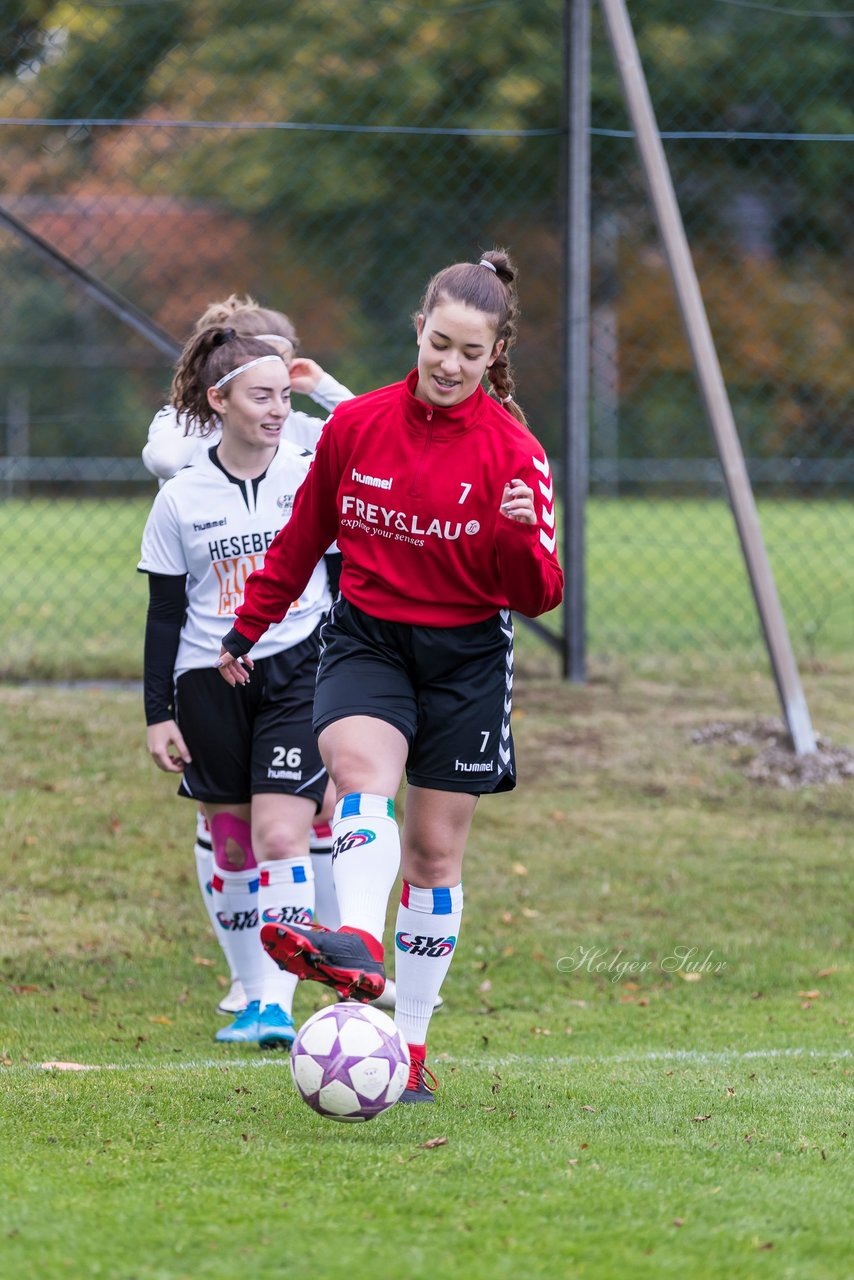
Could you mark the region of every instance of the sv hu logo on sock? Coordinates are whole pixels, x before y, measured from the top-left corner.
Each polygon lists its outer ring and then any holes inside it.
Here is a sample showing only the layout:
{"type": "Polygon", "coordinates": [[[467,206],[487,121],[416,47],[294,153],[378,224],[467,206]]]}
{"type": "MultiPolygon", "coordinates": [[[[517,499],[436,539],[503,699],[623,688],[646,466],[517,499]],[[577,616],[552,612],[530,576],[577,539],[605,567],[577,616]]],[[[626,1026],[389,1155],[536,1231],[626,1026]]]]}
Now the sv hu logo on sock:
{"type": "Polygon", "coordinates": [[[236,932],[257,927],[258,921],[258,911],[254,908],[248,911],[237,911],[230,915],[224,912],[217,912],[217,920],[223,929],[230,932],[236,932]]]}
{"type": "Polygon", "coordinates": [[[405,932],[398,932],[395,940],[397,948],[413,956],[425,956],[437,958],[449,955],[453,951],[456,941],[456,936],[441,936],[435,937],[427,935],[412,935],[405,932]]]}
{"type": "Polygon", "coordinates": [[[372,842],[376,839],[375,833],[369,830],[358,829],[336,839],[332,848],[333,862],[339,854],[372,842]]]}
{"type": "Polygon", "coordinates": [[[285,906],[277,908],[266,908],[262,914],[262,921],[266,923],[308,925],[312,923],[313,913],[310,909],[297,906],[285,906]]]}

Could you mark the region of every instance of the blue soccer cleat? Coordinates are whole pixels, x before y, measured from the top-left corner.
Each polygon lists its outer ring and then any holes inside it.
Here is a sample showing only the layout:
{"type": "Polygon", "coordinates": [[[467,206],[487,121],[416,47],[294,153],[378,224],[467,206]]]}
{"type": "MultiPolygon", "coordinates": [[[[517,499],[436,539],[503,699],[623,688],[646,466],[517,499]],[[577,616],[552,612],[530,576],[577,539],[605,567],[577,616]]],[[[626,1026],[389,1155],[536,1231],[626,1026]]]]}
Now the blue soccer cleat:
{"type": "Polygon", "coordinates": [[[256,1000],[249,1003],[230,1025],[222,1028],[215,1033],[215,1041],[222,1043],[258,1043],[260,1031],[259,1026],[260,1002],[256,1000]]]}
{"type": "Polygon", "coordinates": [[[290,1050],[296,1035],[296,1028],[293,1020],[276,1002],[265,1005],[258,1018],[258,1034],[257,1039],[262,1049],[283,1049],[290,1050]]]}

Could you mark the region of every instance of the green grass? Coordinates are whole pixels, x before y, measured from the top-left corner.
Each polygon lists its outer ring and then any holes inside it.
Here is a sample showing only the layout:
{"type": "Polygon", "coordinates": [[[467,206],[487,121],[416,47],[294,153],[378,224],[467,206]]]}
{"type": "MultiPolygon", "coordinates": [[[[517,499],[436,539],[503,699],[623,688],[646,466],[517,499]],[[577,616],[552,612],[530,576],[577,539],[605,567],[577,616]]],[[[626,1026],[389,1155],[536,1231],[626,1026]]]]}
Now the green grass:
{"type": "MultiPolygon", "coordinates": [[[[0,888],[0,1269],[5,1277],[115,1277],[151,1280],[299,1272],[316,1277],[543,1277],[839,1280],[850,1272],[850,1160],[854,1015],[849,913],[852,785],[789,792],[746,781],[744,748],[690,745],[690,729],[717,718],[746,719],[773,711],[769,682],[731,666],[670,682],[621,669],[582,688],[558,685],[546,673],[551,660],[534,651],[518,664],[516,732],[523,785],[515,795],[481,802],[466,868],[466,910],[459,948],[431,1034],[431,1062],[442,1084],[435,1108],[397,1108],[363,1128],[322,1121],[296,1099],[283,1058],[213,1044],[219,956],[197,897],[191,850],[194,815],[146,758],[139,693],[129,689],[0,689],[4,758],[0,888]],[[697,979],[670,957],[696,947],[697,979]],[[55,1059],[96,1066],[91,1072],[44,1070],[55,1059]]],[[[850,734],[851,665],[837,660],[805,674],[816,727],[840,743],[850,734]]],[[[296,1008],[301,1018],[317,1007],[320,993],[302,986],[296,1008]]]]}
{"type": "MultiPolygon", "coordinates": [[[[147,589],[144,577],[135,572],[142,529],[150,505],[147,499],[58,502],[39,499],[0,503],[0,538],[7,553],[0,630],[0,679],[134,678],[139,676],[147,589]]],[[[762,652],[757,620],[729,509],[721,500],[591,500],[587,534],[589,651],[593,661],[644,657],[690,660],[693,654],[738,654],[750,661],[762,652]]],[[[780,502],[761,503],[763,529],[794,648],[801,659],[825,661],[849,651],[854,627],[854,504],[842,502],[780,502]]],[[[555,631],[561,625],[557,613],[550,623],[555,631]]]]}

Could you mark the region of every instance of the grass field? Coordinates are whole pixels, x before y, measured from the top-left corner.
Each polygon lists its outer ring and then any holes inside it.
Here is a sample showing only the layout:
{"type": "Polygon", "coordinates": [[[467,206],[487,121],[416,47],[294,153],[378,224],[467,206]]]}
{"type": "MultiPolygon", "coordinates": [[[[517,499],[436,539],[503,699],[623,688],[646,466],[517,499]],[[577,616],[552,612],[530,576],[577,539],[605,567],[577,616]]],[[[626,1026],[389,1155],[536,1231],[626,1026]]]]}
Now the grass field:
{"type": "MultiPolygon", "coordinates": [[[[138,690],[2,687],[3,771],[0,962],[0,1273],[4,1278],[105,1277],[138,1280],[301,1274],[323,1280],[404,1277],[749,1280],[841,1280],[851,1274],[851,1158],[854,1051],[850,901],[854,784],[787,791],[746,780],[746,747],[690,744],[690,731],[716,719],[747,721],[775,710],[765,671],[721,664],[677,677],[617,667],[580,689],[553,681],[553,659],[529,648],[518,663],[516,732],[523,786],[515,795],[481,802],[466,869],[466,911],[457,955],[431,1035],[432,1064],[442,1084],[436,1107],[397,1108],[363,1128],[322,1121],[296,1099],[283,1058],[213,1045],[220,962],[198,899],[191,853],[193,814],[146,758],[138,690]],[[43,1067],[58,1059],[96,1068],[76,1073],[43,1067]]],[[[833,656],[804,673],[815,726],[849,747],[852,666],[833,656]]],[[[318,1007],[316,991],[297,992],[301,1017],[318,1007]]]]}
{"type": "MultiPolygon", "coordinates": [[[[7,555],[0,614],[0,679],[134,678],[139,676],[147,587],[135,570],[149,500],[35,501],[0,502],[0,539],[7,555]]],[[[589,652],[594,663],[631,657],[686,661],[711,652],[730,662],[738,654],[750,664],[761,651],[758,625],[729,509],[722,501],[592,500],[587,531],[589,652]]],[[[854,503],[805,501],[761,503],[762,525],[794,647],[800,659],[821,661],[850,652],[854,626],[854,503]]]]}

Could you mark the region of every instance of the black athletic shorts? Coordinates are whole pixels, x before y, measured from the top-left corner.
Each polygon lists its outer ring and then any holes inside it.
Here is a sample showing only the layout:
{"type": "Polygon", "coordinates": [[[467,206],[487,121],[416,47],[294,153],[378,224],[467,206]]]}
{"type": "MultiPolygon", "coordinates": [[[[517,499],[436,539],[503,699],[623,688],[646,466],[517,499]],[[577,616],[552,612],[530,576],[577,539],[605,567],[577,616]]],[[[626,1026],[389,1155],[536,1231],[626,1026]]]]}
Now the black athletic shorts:
{"type": "Polygon", "coordinates": [[[480,622],[456,627],[431,627],[385,621],[370,616],[339,596],[321,630],[321,653],[315,697],[314,726],[316,733],[338,719],[355,715],[373,716],[396,726],[408,740],[407,781],[415,786],[477,795],[512,789],[515,785],[515,761],[510,721],[513,663],[513,628],[509,609],[480,622]]]}
{"type": "Polygon", "coordinates": [[[231,805],[248,803],[254,794],[269,793],[306,796],[320,808],[328,779],[321,759],[311,721],[319,647],[319,626],[305,641],[268,658],[256,660],[248,684],[231,688],[214,667],[189,671],[177,678],[176,719],[193,760],[184,770],[178,794],[202,802],[231,805]]]}

